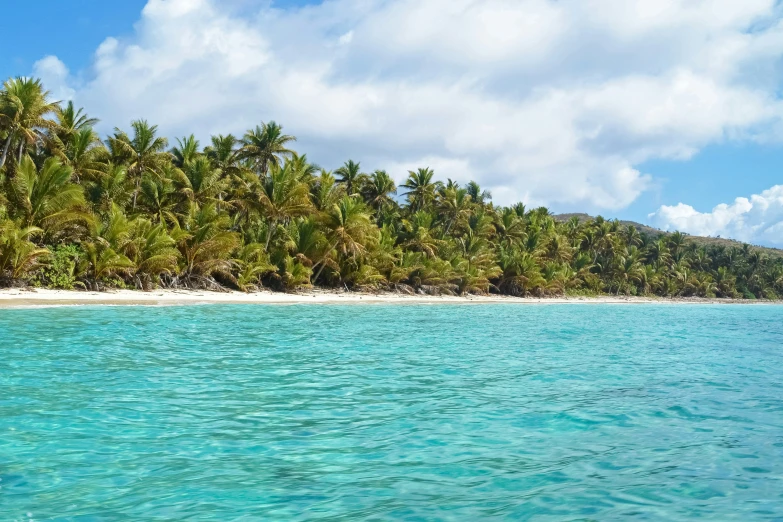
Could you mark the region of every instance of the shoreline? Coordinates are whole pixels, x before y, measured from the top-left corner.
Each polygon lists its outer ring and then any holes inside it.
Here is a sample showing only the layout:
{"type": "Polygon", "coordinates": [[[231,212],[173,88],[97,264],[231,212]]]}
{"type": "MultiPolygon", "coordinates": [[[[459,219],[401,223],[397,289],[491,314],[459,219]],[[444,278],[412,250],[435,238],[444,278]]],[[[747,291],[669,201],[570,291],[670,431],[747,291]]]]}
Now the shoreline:
{"type": "Polygon", "coordinates": [[[664,305],[677,304],[706,304],[783,305],[783,302],[731,299],[643,297],[627,296],[568,297],[564,296],[543,298],[527,297],[523,298],[497,295],[442,296],[412,295],[385,292],[369,293],[316,290],[292,294],[268,291],[246,293],[234,291],[222,292],[165,289],[146,292],[134,290],[115,290],[103,292],[64,290],[11,288],[0,290],[0,309],[63,306],[172,306],[222,304],[257,304],[270,305],[293,304],[504,304],[656,304],[664,305]]]}

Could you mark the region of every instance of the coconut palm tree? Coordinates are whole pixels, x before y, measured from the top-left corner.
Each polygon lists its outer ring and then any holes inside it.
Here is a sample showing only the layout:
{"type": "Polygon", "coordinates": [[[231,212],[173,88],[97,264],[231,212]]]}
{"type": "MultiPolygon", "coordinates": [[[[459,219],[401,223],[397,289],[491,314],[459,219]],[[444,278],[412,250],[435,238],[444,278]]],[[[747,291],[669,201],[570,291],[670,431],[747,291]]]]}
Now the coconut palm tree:
{"type": "Polygon", "coordinates": [[[574,216],[562,222],[545,207],[527,209],[523,203],[499,208],[475,181],[463,186],[453,180],[438,182],[429,167],[410,171],[402,187],[405,202],[397,202],[394,179],[382,170],[365,176],[358,162],[348,161],[333,174],[321,169],[291,148],[294,141],[273,121],[248,131],[240,141],[232,134],[212,136],[204,150],[194,135],[185,134],[171,149],[156,127],[143,120],[134,121],[127,133],[117,129],[102,142],[92,128],[97,122],[72,103],[55,104],[38,80],[19,78],[7,81],[0,90],[0,285],[33,283],[73,289],[75,283],[89,288],[179,286],[252,291],[266,285],[286,291],[314,284],[443,294],[499,292],[504,294],[544,296],[574,292],[765,298],[783,298],[783,254],[750,246],[716,247],[681,233],[645,232],[615,220],[574,216]]]}
{"type": "Polygon", "coordinates": [[[453,227],[466,219],[472,213],[472,198],[467,189],[453,184],[444,186],[438,191],[437,204],[439,215],[444,225],[443,232],[443,236],[448,236],[453,227]]]}
{"type": "Polygon", "coordinates": [[[278,225],[292,218],[306,215],[311,209],[308,186],[300,180],[298,174],[288,162],[282,166],[272,165],[269,173],[258,181],[254,188],[252,196],[251,206],[261,213],[266,219],[268,223],[268,232],[264,245],[267,250],[278,225]]]}
{"type": "Polygon", "coordinates": [[[17,161],[21,161],[27,147],[39,142],[44,142],[48,140],[47,132],[55,128],[57,123],[48,116],[56,113],[58,107],[57,103],[49,100],[50,93],[43,88],[40,80],[29,78],[18,77],[14,79],[7,80],[0,91],[0,133],[4,138],[0,155],[0,169],[4,166],[11,151],[15,151],[17,161]]]}
{"type": "Polygon", "coordinates": [[[165,151],[168,142],[165,138],[157,136],[158,126],[149,124],[146,120],[136,120],[131,123],[133,131],[132,137],[117,128],[113,136],[108,139],[108,146],[116,162],[125,164],[127,168],[127,174],[130,180],[134,183],[135,187],[132,198],[132,210],[136,209],[138,195],[141,188],[141,182],[145,175],[158,175],[167,163],[171,162],[171,155],[165,151]]]}
{"type": "Polygon", "coordinates": [[[345,193],[344,186],[337,183],[333,175],[322,169],[320,175],[313,180],[311,188],[311,200],[317,211],[325,211],[333,207],[345,193]]]}
{"type": "Polygon", "coordinates": [[[31,226],[25,227],[20,227],[14,222],[10,220],[1,220],[0,225],[0,281],[11,282],[24,279],[34,272],[50,254],[48,249],[37,246],[32,240],[43,232],[40,228],[31,226]]]}
{"type": "Polygon", "coordinates": [[[368,206],[378,212],[384,207],[394,204],[391,195],[397,193],[397,189],[396,185],[390,176],[384,170],[375,170],[361,186],[360,192],[368,206]]]}
{"type": "Polygon", "coordinates": [[[378,239],[377,229],[371,221],[371,212],[362,200],[349,196],[344,196],[322,215],[322,225],[326,231],[328,240],[330,245],[325,254],[312,268],[318,268],[314,281],[318,280],[325,266],[326,258],[334,251],[342,258],[350,257],[354,259],[365,254],[369,244],[378,239]]]}
{"type": "Polygon", "coordinates": [[[156,286],[162,276],[170,276],[176,273],[179,256],[175,241],[168,233],[164,223],[155,224],[151,220],[143,218],[137,218],[131,224],[129,232],[129,240],[122,252],[132,261],[133,271],[133,278],[137,288],[148,290],[156,286]]]}
{"type": "Polygon", "coordinates": [[[248,160],[255,170],[261,175],[266,175],[272,167],[279,167],[281,159],[291,157],[294,151],[288,148],[290,143],[297,140],[294,136],[283,134],[283,128],[273,121],[263,123],[251,130],[247,131],[242,140],[239,155],[240,159],[248,160]]]}
{"type": "Polygon", "coordinates": [[[442,186],[440,182],[433,181],[434,173],[430,168],[421,168],[416,171],[410,171],[407,180],[401,186],[409,190],[405,194],[408,200],[410,212],[413,213],[427,208],[434,200],[437,190],[442,186]]]}
{"type": "Polygon", "coordinates": [[[99,160],[106,154],[98,135],[89,127],[75,131],[67,137],[62,149],[59,149],[57,156],[67,165],[73,169],[73,179],[77,184],[82,179],[95,180],[100,178],[105,164],[99,160]]]}
{"type": "Polygon", "coordinates": [[[192,133],[191,135],[177,139],[177,146],[172,149],[171,153],[173,157],[173,162],[175,166],[182,168],[189,163],[196,160],[200,155],[200,143],[192,133]]]}
{"type": "Polygon", "coordinates": [[[91,216],[87,213],[84,192],[80,186],[71,182],[72,169],[62,164],[58,159],[53,157],[46,160],[42,168],[38,170],[32,160],[26,156],[22,161],[12,182],[12,199],[16,212],[24,227],[40,227],[49,238],[69,225],[79,223],[86,226],[92,222],[91,216]]]}
{"type": "Polygon", "coordinates": [[[198,156],[186,161],[182,169],[184,176],[179,177],[179,191],[189,201],[194,201],[200,204],[214,203],[219,213],[222,196],[228,185],[227,180],[223,178],[222,170],[215,168],[210,160],[204,156],[198,156]]]}
{"type": "Polygon", "coordinates": [[[470,181],[466,186],[466,190],[467,194],[471,197],[471,200],[483,207],[487,202],[491,201],[492,197],[491,192],[484,190],[482,190],[478,183],[474,181],[470,181]]]}
{"type": "Polygon", "coordinates": [[[368,176],[360,171],[360,163],[350,160],[333,172],[339,176],[338,182],[344,185],[346,189],[346,194],[351,195],[356,194],[367,180],[368,176]]]}
{"type": "Polygon", "coordinates": [[[52,136],[54,141],[64,146],[70,141],[73,136],[88,130],[92,130],[99,121],[97,118],[92,118],[88,117],[83,108],[76,108],[73,101],[68,101],[64,108],[58,105],[55,109],[56,125],[51,131],[52,136]]]}
{"type": "Polygon", "coordinates": [[[180,271],[178,282],[190,287],[220,288],[212,277],[218,275],[231,279],[235,264],[231,259],[231,254],[241,243],[238,234],[228,230],[229,220],[227,216],[219,214],[214,204],[208,204],[202,207],[194,203],[187,215],[183,216],[181,226],[175,225],[171,235],[177,243],[181,258],[180,271]]]}

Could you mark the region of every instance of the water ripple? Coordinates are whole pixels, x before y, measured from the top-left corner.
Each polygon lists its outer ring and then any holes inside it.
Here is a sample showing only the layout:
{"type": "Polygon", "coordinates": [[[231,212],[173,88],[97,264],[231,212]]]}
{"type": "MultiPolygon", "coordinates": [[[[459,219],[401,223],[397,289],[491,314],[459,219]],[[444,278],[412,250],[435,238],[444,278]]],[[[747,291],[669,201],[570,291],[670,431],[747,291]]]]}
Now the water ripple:
{"type": "Polygon", "coordinates": [[[127,520],[414,520],[782,520],[783,500],[783,384],[780,380],[783,307],[713,306],[341,306],[219,306],[156,308],[99,307],[0,311],[0,520],[114,521],[127,520]]]}

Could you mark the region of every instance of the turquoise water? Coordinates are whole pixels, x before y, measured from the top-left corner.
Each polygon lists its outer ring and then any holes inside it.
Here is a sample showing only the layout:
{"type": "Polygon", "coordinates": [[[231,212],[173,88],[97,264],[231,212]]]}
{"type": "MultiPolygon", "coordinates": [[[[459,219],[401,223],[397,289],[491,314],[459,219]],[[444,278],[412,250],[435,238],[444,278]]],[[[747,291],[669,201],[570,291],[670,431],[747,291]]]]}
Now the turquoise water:
{"type": "Polygon", "coordinates": [[[525,306],[501,305],[418,305],[115,307],[0,310],[0,520],[39,521],[209,520],[220,521],[291,520],[783,520],[783,306],[525,306]]]}

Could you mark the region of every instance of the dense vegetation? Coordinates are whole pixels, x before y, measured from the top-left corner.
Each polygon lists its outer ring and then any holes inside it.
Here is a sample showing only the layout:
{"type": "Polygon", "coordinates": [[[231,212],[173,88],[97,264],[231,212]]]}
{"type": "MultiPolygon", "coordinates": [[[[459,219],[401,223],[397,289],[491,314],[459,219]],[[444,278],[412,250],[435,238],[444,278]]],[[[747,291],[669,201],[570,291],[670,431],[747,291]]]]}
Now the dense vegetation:
{"type": "Polygon", "coordinates": [[[117,129],[102,142],[92,128],[96,122],[71,104],[54,103],[36,79],[18,78],[5,82],[0,100],[0,285],[101,289],[112,287],[147,289],[158,287],[257,290],[260,286],[289,291],[309,286],[456,294],[494,292],[513,295],[551,295],[567,293],[772,298],[783,295],[783,260],[763,255],[747,245],[742,248],[706,248],[695,245],[684,234],[648,235],[612,220],[557,222],[546,208],[498,207],[476,183],[439,182],[427,167],[409,173],[399,189],[386,171],[365,172],[352,160],[332,172],[317,167],[291,148],[295,139],[274,122],[259,125],[242,136],[218,135],[205,148],[192,136],[178,139],[173,147],[146,121],[133,121],[128,131],[117,129]]]}

